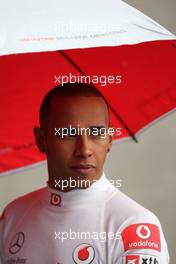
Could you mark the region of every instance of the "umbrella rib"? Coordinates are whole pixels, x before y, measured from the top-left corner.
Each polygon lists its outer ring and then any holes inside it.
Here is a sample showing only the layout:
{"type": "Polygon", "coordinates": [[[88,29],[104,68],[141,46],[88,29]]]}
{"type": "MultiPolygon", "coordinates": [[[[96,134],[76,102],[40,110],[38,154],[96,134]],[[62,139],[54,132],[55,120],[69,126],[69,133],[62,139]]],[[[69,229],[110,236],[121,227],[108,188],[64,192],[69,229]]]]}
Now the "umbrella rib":
{"type": "Polygon", "coordinates": [[[132,132],[123,120],[119,114],[118,116],[118,114],[114,109],[108,102],[106,99],[107,98],[104,98],[107,103],[109,106],[109,107],[118,120],[122,123],[123,127],[124,127],[135,142],[138,143],[138,141],[134,134],[132,132]]]}
{"type": "Polygon", "coordinates": [[[86,76],[86,75],[76,63],[63,51],[61,50],[58,52],[61,53],[62,56],[66,58],[65,59],[69,61],[71,65],[72,64],[74,67],[75,68],[83,75],[86,76]]]}
{"type": "MultiPolygon", "coordinates": [[[[103,96],[104,99],[113,113],[116,117],[122,124],[132,138],[137,144],[138,142],[138,141],[134,134],[132,132],[127,125],[114,109],[109,103],[105,97],[103,96]]],[[[86,76],[86,75],[78,65],[63,51],[61,50],[57,51],[68,61],[69,61],[72,66],[77,69],[79,73],[80,73],[84,76],[86,76]]],[[[95,89],[97,89],[94,85],[95,84],[91,84],[93,85],[95,89]]]]}

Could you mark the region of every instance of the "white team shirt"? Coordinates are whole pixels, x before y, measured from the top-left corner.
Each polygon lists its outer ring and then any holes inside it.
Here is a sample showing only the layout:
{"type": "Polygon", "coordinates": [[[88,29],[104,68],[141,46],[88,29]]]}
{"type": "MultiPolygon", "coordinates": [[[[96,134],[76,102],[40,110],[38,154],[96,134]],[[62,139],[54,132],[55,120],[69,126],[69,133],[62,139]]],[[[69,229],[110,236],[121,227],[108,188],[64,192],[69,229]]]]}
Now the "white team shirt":
{"type": "Polygon", "coordinates": [[[86,189],[75,189],[69,192],[61,192],[48,186],[23,196],[10,203],[5,209],[0,221],[0,264],[22,263],[29,264],[87,264],[91,263],[96,264],[165,264],[169,264],[169,257],[166,242],[159,221],[155,215],[131,199],[113,186],[104,175],[99,180],[86,189]]]}

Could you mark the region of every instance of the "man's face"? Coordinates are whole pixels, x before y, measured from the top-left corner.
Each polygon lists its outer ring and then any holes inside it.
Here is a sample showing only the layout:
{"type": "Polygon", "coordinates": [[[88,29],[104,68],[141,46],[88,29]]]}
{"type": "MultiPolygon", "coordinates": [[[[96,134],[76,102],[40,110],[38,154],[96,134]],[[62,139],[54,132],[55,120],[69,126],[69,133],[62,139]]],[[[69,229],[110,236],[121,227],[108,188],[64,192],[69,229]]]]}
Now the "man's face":
{"type": "Polygon", "coordinates": [[[69,128],[70,126],[76,128],[89,128],[91,132],[93,127],[102,128],[100,127],[108,128],[109,122],[108,110],[104,100],[100,97],[91,96],[87,97],[83,96],[78,96],[74,97],[53,98],[49,112],[48,123],[46,124],[47,128],[45,131],[45,142],[49,176],[49,181],[52,187],[54,181],[60,179],[60,180],[71,179],[85,179],[91,182],[100,178],[103,171],[103,167],[108,150],[111,146],[112,137],[108,134],[105,138],[89,133],[83,133],[80,135],[73,136],[69,135],[62,137],[57,134],[55,136],[55,128],[69,128]]]}

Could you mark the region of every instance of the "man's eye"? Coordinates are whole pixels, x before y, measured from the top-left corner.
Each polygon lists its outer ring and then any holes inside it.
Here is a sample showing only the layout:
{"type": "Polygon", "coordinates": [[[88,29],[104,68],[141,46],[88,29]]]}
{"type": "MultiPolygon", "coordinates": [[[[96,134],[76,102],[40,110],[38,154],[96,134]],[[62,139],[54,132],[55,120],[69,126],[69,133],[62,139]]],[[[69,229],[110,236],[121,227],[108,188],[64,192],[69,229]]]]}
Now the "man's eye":
{"type": "Polygon", "coordinates": [[[101,131],[91,131],[90,135],[94,137],[98,137],[101,136],[101,131]]]}
{"type": "Polygon", "coordinates": [[[71,135],[67,134],[68,135],[63,134],[65,135],[60,135],[59,138],[63,139],[67,139],[77,137],[75,135],[71,135]]]}
{"type": "Polygon", "coordinates": [[[98,138],[103,138],[106,134],[107,133],[103,130],[105,129],[99,128],[92,128],[91,130],[91,134],[89,134],[93,137],[98,138]]]}
{"type": "Polygon", "coordinates": [[[105,138],[106,134],[106,128],[100,127],[94,127],[84,130],[80,130],[80,128],[76,128],[68,129],[70,128],[61,129],[61,130],[59,134],[57,134],[58,139],[71,139],[75,138],[84,134],[92,137],[93,138],[97,139],[101,138],[105,138]]]}
{"type": "Polygon", "coordinates": [[[62,131],[60,134],[59,138],[64,139],[69,139],[74,138],[78,136],[78,131],[76,130],[72,131],[71,129],[67,129],[66,131],[62,131]]]}
{"type": "Polygon", "coordinates": [[[69,134],[64,137],[72,138],[77,137],[77,134],[75,134],[67,133],[69,134]]]}

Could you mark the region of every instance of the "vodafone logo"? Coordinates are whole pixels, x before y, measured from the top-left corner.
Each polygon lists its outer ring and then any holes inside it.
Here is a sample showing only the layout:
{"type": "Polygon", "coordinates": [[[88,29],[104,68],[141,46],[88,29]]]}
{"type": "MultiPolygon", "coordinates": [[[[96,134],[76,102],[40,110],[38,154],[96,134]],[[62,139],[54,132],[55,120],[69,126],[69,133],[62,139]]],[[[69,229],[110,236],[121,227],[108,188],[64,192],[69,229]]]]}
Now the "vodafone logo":
{"type": "Polygon", "coordinates": [[[94,248],[91,245],[84,243],[82,244],[81,244],[74,249],[73,255],[73,259],[76,264],[87,264],[92,263],[92,260],[93,262],[95,256],[95,252],[94,248]]]}
{"type": "Polygon", "coordinates": [[[152,249],[157,251],[161,251],[160,232],[159,228],[157,225],[149,223],[141,223],[139,224],[133,224],[129,226],[126,227],[122,232],[122,236],[124,247],[125,252],[129,250],[136,249],[152,249]]]}
{"type": "Polygon", "coordinates": [[[150,237],[151,233],[149,227],[146,225],[139,225],[136,230],[136,234],[137,234],[139,238],[144,239],[148,239],[150,237]]]}
{"type": "Polygon", "coordinates": [[[61,206],[61,196],[53,193],[51,193],[51,198],[50,203],[55,206],[61,206]]]}

